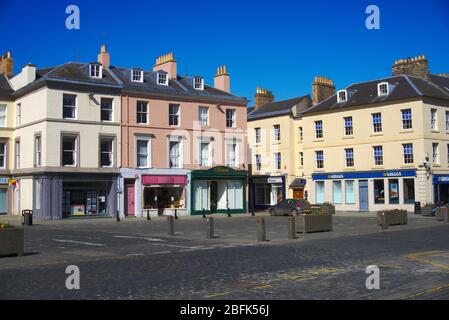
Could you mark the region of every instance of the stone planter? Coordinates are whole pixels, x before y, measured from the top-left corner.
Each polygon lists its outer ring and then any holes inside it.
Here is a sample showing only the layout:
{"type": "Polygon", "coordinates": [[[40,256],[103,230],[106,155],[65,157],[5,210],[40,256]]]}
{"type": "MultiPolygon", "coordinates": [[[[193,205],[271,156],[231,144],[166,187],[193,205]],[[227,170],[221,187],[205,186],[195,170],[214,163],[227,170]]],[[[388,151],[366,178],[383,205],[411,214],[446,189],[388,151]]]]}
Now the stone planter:
{"type": "Polygon", "coordinates": [[[438,207],[440,208],[436,208],[435,216],[438,221],[442,221],[449,222],[449,208],[447,207],[438,207]]]}
{"type": "Polygon", "coordinates": [[[422,216],[431,216],[432,214],[433,207],[429,206],[424,206],[426,207],[421,207],[420,211],[422,216]]]}
{"type": "Polygon", "coordinates": [[[385,218],[386,220],[386,224],[387,226],[396,225],[404,225],[408,223],[408,219],[407,212],[406,210],[387,210],[383,211],[379,211],[377,214],[377,221],[379,226],[383,225],[382,224],[382,219],[385,218]]]}
{"type": "Polygon", "coordinates": [[[322,206],[321,206],[320,210],[321,214],[329,215],[331,214],[335,214],[335,206],[333,205],[324,205],[322,206]]]}
{"type": "Polygon", "coordinates": [[[5,228],[0,230],[0,256],[11,256],[15,255],[19,256],[23,256],[24,252],[24,228],[5,228]]]}
{"type": "Polygon", "coordinates": [[[296,217],[296,230],[298,233],[302,233],[323,232],[332,231],[332,215],[328,214],[301,214],[296,217]]]}

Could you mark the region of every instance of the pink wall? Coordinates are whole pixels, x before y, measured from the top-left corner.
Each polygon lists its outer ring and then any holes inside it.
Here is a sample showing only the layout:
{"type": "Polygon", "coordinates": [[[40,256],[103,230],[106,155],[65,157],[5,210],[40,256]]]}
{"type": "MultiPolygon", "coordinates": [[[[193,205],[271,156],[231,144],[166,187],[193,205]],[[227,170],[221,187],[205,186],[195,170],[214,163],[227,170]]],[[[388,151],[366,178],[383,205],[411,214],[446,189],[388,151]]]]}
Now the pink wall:
{"type": "Polygon", "coordinates": [[[156,100],[126,96],[122,96],[122,103],[121,127],[122,133],[122,167],[135,168],[135,135],[152,135],[152,168],[168,168],[168,135],[184,136],[184,169],[207,169],[197,166],[198,142],[197,138],[201,136],[207,136],[216,138],[212,143],[213,155],[212,153],[213,166],[220,165],[225,165],[225,148],[224,139],[235,137],[239,140],[239,169],[247,170],[247,138],[246,133],[247,123],[246,118],[247,114],[246,107],[242,106],[223,105],[219,106],[215,104],[185,102],[162,100],[156,100]],[[137,100],[148,101],[148,124],[137,124],[136,111],[137,100]],[[169,127],[169,103],[180,104],[180,127],[169,127]],[[209,108],[209,127],[201,127],[198,123],[200,106],[209,108]],[[226,109],[236,109],[236,127],[231,129],[226,127],[226,109]]]}

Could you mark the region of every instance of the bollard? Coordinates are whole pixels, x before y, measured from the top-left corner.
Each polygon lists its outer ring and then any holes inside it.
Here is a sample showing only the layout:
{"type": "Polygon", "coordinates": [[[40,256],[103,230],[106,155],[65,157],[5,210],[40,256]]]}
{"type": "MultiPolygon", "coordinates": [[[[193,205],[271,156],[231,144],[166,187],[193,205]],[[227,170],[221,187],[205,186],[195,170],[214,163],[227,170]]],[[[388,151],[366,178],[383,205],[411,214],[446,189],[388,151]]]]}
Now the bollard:
{"type": "Polygon", "coordinates": [[[206,218],[205,210],[204,207],[202,211],[203,213],[203,218],[206,218]]]}
{"type": "Polygon", "coordinates": [[[176,208],[174,213],[175,219],[178,219],[177,213],[177,209],[176,208]]]}
{"type": "Polygon", "coordinates": [[[295,218],[296,217],[288,217],[288,239],[295,239],[297,238],[296,235],[295,218]]]}
{"type": "Polygon", "coordinates": [[[167,225],[168,223],[167,228],[168,226],[167,233],[168,235],[173,236],[175,235],[174,226],[174,220],[173,216],[169,215],[168,217],[167,215],[167,225]]]}
{"type": "Polygon", "coordinates": [[[387,219],[385,213],[383,213],[382,216],[381,223],[381,227],[383,230],[387,230],[388,228],[387,223],[387,219]]]}
{"type": "Polygon", "coordinates": [[[148,221],[151,220],[149,212],[149,209],[147,209],[147,219],[148,221]]]}
{"type": "Polygon", "coordinates": [[[266,234],[265,223],[265,219],[263,218],[258,218],[257,221],[257,236],[258,242],[262,242],[266,241],[266,234]]]}
{"type": "Polygon", "coordinates": [[[116,215],[116,221],[119,222],[120,221],[119,210],[117,210],[116,215]]]}
{"type": "Polygon", "coordinates": [[[227,216],[230,217],[231,217],[230,210],[231,209],[227,208],[227,216]]]}
{"type": "Polygon", "coordinates": [[[214,218],[211,217],[206,219],[207,225],[207,239],[213,239],[214,237],[214,218]]]}
{"type": "Polygon", "coordinates": [[[449,223],[449,212],[447,212],[445,213],[443,219],[444,217],[443,221],[446,223],[449,223]]]}
{"type": "Polygon", "coordinates": [[[255,216],[255,211],[254,207],[252,207],[251,212],[251,216],[255,217],[253,216],[255,216]]]}

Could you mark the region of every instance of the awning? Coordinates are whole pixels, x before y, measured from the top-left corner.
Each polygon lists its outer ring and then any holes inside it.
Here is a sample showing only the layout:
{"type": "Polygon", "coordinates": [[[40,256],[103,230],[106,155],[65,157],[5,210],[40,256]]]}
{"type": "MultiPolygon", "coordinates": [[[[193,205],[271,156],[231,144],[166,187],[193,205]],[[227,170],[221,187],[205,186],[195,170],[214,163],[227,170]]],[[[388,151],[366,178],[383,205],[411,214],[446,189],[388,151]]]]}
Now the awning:
{"type": "Polygon", "coordinates": [[[297,179],[294,179],[292,183],[290,184],[290,188],[300,188],[305,187],[306,183],[306,179],[299,178],[295,178],[297,179]]]}

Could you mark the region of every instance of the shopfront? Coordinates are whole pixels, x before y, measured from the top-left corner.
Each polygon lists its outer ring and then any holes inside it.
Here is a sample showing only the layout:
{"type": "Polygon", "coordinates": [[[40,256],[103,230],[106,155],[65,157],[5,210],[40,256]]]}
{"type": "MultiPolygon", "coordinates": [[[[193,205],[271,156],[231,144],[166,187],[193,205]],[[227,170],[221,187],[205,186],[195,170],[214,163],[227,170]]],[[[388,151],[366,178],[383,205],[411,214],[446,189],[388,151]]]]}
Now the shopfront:
{"type": "Polygon", "coordinates": [[[437,202],[441,202],[448,203],[449,201],[449,174],[445,175],[443,174],[439,174],[441,175],[434,175],[433,177],[434,193],[435,197],[434,201],[437,202]]]}
{"type": "Polygon", "coordinates": [[[7,177],[0,177],[0,215],[5,215],[9,213],[11,211],[9,207],[10,203],[11,203],[10,198],[11,196],[9,191],[10,189],[8,186],[9,182],[9,178],[7,177]]]}
{"type": "Polygon", "coordinates": [[[305,194],[304,190],[306,185],[306,179],[301,178],[297,178],[292,181],[292,183],[288,186],[292,189],[293,193],[293,199],[303,199],[305,198],[305,194]]]}
{"type": "Polygon", "coordinates": [[[208,170],[195,170],[191,172],[190,181],[191,185],[190,189],[191,193],[191,206],[190,211],[192,215],[223,213],[229,213],[233,214],[240,213],[247,213],[246,201],[247,171],[241,170],[235,170],[228,167],[221,166],[212,168],[208,170]]]}
{"type": "Polygon", "coordinates": [[[251,200],[255,210],[265,210],[269,208],[269,207],[278,203],[286,198],[286,189],[285,176],[260,176],[254,177],[254,176],[250,178],[251,195],[251,200]]]}
{"type": "Polygon", "coordinates": [[[390,170],[388,171],[380,171],[340,173],[312,174],[312,181],[310,202],[320,204],[327,202],[334,204],[337,210],[360,211],[374,211],[399,208],[409,210],[413,210],[416,194],[416,170],[390,170]]]}

